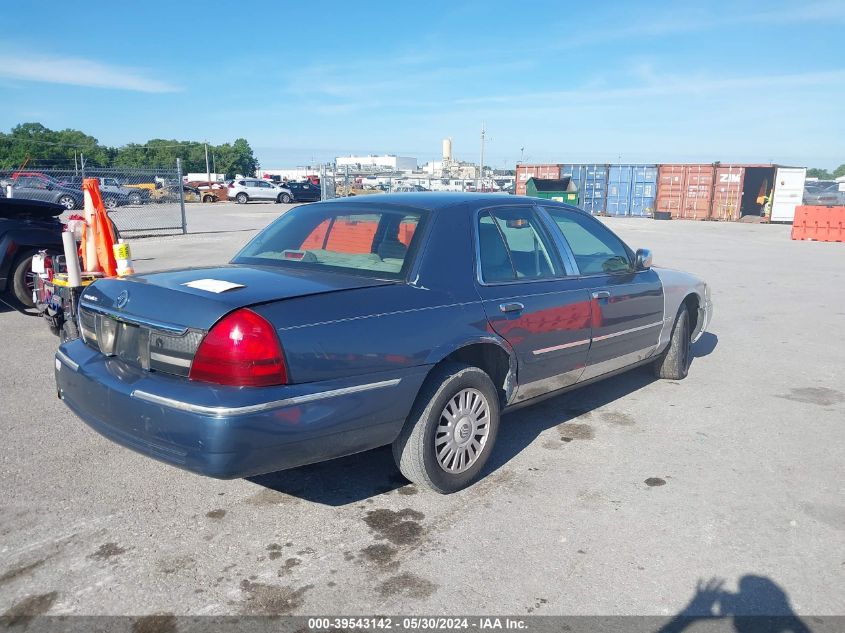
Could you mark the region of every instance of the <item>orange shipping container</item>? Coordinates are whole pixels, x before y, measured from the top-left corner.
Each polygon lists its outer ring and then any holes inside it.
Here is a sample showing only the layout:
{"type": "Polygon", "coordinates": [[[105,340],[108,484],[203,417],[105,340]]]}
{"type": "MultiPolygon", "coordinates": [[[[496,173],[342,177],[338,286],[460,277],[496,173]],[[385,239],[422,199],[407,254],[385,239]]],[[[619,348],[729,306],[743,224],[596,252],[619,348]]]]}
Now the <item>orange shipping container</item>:
{"type": "Polygon", "coordinates": [[[709,218],[713,191],[714,165],[710,164],[660,164],[658,173],[657,196],[655,207],[656,212],[670,212],[672,219],[685,219],[704,220],[709,218]]]}
{"type": "Polygon", "coordinates": [[[518,164],[516,170],[516,182],[515,193],[518,195],[526,195],[526,183],[531,177],[546,180],[554,180],[560,178],[560,164],[544,164],[526,165],[518,164]]]}

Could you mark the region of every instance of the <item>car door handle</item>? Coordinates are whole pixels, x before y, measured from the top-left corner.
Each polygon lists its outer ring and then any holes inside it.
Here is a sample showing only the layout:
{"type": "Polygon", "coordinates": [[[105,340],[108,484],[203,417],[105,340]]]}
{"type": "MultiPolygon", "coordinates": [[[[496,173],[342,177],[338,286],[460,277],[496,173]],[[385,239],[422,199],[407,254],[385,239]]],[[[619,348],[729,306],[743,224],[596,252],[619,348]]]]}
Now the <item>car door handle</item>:
{"type": "Polygon", "coordinates": [[[521,303],[517,302],[512,302],[508,303],[503,303],[499,305],[500,311],[504,313],[515,312],[523,310],[525,306],[521,303]]]}
{"type": "Polygon", "coordinates": [[[609,291],[594,291],[596,292],[592,292],[592,298],[595,299],[599,299],[608,298],[612,295],[609,291]]]}

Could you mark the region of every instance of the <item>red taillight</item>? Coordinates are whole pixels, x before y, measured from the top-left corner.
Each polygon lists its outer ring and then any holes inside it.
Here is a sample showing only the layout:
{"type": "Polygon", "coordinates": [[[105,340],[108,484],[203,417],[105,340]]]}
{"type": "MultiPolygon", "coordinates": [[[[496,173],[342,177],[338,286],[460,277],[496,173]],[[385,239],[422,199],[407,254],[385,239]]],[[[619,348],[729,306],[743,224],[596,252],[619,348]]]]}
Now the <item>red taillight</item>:
{"type": "Polygon", "coordinates": [[[214,326],[202,340],[192,363],[189,375],[189,379],[233,386],[266,386],[287,384],[287,373],[282,348],[274,329],[268,321],[249,309],[240,309],[226,316],[214,326]]]}

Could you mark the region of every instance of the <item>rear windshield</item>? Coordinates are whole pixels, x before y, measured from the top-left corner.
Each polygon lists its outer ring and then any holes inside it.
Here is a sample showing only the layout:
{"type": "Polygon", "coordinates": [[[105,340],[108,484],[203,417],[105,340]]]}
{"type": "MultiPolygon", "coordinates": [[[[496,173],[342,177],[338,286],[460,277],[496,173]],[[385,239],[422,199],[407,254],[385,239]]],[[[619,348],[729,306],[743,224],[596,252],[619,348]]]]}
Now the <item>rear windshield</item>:
{"type": "Polygon", "coordinates": [[[265,229],[241,250],[232,263],[282,266],[335,271],[391,279],[405,278],[415,251],[421,226],[425,219],[425,211],[417,210],[353,207],[335,204],[299,206],[288,212],[265,229]]]}

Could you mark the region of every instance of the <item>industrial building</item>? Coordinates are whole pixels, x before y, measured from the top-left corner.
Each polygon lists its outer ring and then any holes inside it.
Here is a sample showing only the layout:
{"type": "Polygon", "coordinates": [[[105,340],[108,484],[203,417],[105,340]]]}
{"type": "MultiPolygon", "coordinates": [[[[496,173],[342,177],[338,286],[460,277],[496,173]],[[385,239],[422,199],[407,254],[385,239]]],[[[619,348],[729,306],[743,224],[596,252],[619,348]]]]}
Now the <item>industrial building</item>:
{"type": "Polygon", "coordinates": [[[356,170],[371,170],[376,169],[387,170],[397,172],[414,172],[417,168],[417,159],[413,157],[404,157],[393,155],[369,155],[367,156],[355,156],[337,157],[335,161],[338,168],[343,168],[347,166],[351,169],[356,170]]]}

